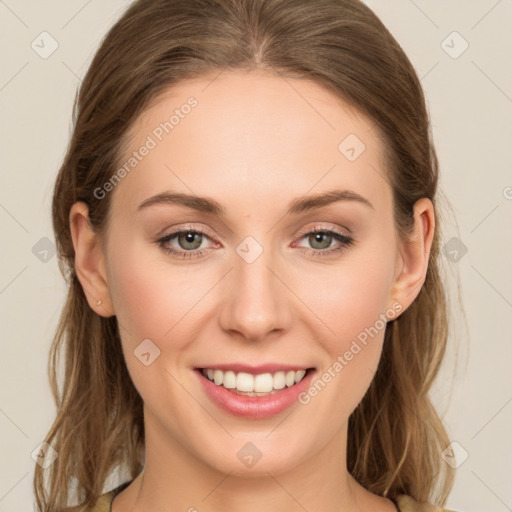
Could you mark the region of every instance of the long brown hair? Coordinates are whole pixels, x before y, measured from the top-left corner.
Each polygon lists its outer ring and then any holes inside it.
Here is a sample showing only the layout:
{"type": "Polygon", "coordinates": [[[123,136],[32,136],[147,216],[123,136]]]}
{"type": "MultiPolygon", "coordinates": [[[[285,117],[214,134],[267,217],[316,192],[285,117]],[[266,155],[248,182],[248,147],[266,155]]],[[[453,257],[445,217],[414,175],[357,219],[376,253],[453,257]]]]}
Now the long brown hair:
{"type": "Polygon", "coordinates": [[[375,14],[359,0],[138,0],[132,4],[105,37],[89,68],[75,101],[73,134],[55,184],[52,211],[60,268],[70,288],[49,357],[49,374],[58,414],[45,440],[58,452],[58,458],[46,470],[37,465],[33,484],[39,512],[76,510],[71,503],[92,508],[114,471],[121,469],[132,479],[143,469],[144,433],[142,400],[131,380],[124,361],[116,317],[101,318],[89,306],[74,269],[74,253],[69,224],[70,207],[78,200],[88,204],[91,224],[99,234],[105,231],[108,221],[110,194],[99,200],[94,193],[117,171],[129,129],[140,114],[161,94],[180,81],[222,71],[262,69],[281,76],[311,79],[370,117],[385,146],[387,178],[393,192],[395,222],[398,235],[405,240],[413,224],[413,204],[425,196],[434,202],[436,225],[425,283],[409,309],[387,325],[381,361],[371,386],[349,420],[347,463],[349,471],[362,486],[379,495],[393,498],[400,494],[444,505],[453,483],[453,472],[439,457],[450,441],[428,395],[444,355],[448,336],[447,302],[440,271],[440,220],[437,196],[438,166],[424,94],[417,76],[403,50],[375,14]]]}

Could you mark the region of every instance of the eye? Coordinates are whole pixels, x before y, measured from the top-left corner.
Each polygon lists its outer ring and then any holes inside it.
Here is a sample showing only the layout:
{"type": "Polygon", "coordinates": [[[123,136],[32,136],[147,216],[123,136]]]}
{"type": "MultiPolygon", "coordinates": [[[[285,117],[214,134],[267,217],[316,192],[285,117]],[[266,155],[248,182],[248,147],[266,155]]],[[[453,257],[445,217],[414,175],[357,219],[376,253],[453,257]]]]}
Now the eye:
{"type": "Polygon", "coordinates": [[[180,229],[169,234],[157,240],[158,245],[166,252],[178,257],[185,258],[194,258],[203,256],[211,250],[211,247],[203,247],[203,242],[210,239],[209,235],[198,229],[180,229]]]}
{"type": "Polygon", "coordinates": [[[354,243],[354,238],[336,231],[319,227],[317,227],[302,235],[300,239],[305,241],[309,244],[311,248],[298,245],[305,250],[306,254],[313,256],[322,256],[331,255],[339,252],[347,248],[354,243]]]}
{"type": "MultiPolygon", "coordinates": [[[[213,239],[200,229],[184,228],[172,232],[157,240],[156,242],[162,250],[176,257],[189,259],[202,257],[211,252],[212,247],[205,246],[205,242],[213,239]]],[[[322,257],[335,254],[347,248],[354,243],[354,239],[349,236],[331,229],[326,229],[321,227],[317,227],[300,235],[300,240],[304,239],[311,247],[305,247],[301,245],[295,245],[309,256],[318,256],[322,257]]]]}

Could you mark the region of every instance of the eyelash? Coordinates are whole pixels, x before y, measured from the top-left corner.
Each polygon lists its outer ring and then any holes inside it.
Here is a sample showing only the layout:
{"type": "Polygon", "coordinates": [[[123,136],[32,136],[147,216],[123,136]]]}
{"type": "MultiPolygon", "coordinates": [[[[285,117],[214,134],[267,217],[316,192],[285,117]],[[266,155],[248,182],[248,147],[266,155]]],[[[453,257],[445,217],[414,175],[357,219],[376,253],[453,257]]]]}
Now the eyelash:
{"type": "MultiPolygon", "coordinates": [[[[299,240],[311,235],[318,233],[326,234],[342,244],[338,247],[322,250],[302,247],[300,249],[309,256],[318,257],[323,257],[339,253],[349,247],[354,243],[354,239],[351,237],[333,230],[319,227],[316,227],[300,235],[299,240]]],[[[211,238],[201,229],[192,229],[181,229],[164,236],[156,241],[159,247],[167,253],[171,254],[176,257],[184,259],[200,258],[212,249],[211,248],[203,249],[198,249],[193,251],[177,250],[168,245],[171,240],[183,233],[191,233],[198,234],[209,239],[211,238]]]]}

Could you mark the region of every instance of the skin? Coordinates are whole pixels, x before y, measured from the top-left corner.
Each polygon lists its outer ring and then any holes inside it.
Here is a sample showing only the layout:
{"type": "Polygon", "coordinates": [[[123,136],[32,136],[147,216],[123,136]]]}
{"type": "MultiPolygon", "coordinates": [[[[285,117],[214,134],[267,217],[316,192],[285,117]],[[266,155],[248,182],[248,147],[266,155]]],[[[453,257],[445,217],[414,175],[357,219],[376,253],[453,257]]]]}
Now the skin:
{"type": "MultiPolygon", "coordinates": [[[[76,202],[70,213],[77,272],[92,308],[101,316],[117,315],[126,363],[132,379],[144,402],[146,437],[145,471],[113,501],[113,512],[161,510],[254,511],[395,511],[393,503],[362,488],[346,470],[347,420],[368,389],[381,356],[384,328],[306,405],[297,403],[279,415],[259,420],[238,418],[219,409],[205,394],[192,368],[223,362],[281,362],[316,368],[320,375],[348,350],[355,338],[395,304],[405,311],[416,297],[425,278],[434,228],[433,204],[425,197],[415,204],[415,228],[408,242],[398,239],[392,213],[392,192],[386,180],[381,142],[371,121],[317,84],[254,71],[224,73],[180,83],[161,96],[135,123],[127,156],[142,145],[152,131],[192,95],[199,103],[114,189],[107,233],[95,234],[87,222],[87,206],[76,202]],[[207,232],[200,248],[211,248],[198,258],[182,259],[165,252],[154,240],[183,227],[207,232]],[[139,203],[161,192],[181,192],[215,199],[227,210],[223,217],[170,204],[159,204],[137,211],[139,203]],[[368,199],[374,208],[355,201],[341,201],[297,214],[284,215],[291,200],[336,189],[348,189],[368,199]],[[315,226],[352,235],[355,242],[337,253],[312,255],[311,251],[341,246],[336,240],[318,243],[306,234],[315,226]],[[349,161],[337,148],[348,134],[356,134],[367,148],[355,161],[349,161]],[[147,367],[132,353],[148,337],[160,348],[160,356],[147,367]],[[250,235],[264,248],[261,256],[248,264],[235,250],[250,235]],[[263,453],[261,459],[249,469],[235,455],[249,441],[263,453]]],[[[186,253],[176,238],[167,244],[186,253]]]]}

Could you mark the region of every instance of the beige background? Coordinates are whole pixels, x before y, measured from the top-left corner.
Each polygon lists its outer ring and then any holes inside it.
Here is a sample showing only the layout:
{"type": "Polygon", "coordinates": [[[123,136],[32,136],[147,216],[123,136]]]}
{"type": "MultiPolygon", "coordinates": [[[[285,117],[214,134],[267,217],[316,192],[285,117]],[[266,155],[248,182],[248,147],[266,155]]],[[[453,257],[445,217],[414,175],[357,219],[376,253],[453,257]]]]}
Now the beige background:
{"type": "MultiPolygon", "coordinates": [[[[511,466],[512,386],[512,337],[509,330],[512,317],[512,175],[511,168],[512,156],[512,0],[394,0],[384,1],[367,0],[403,47],[418,72],[428,98],[442,174],[442,189],[453,205],[458,226],[451,220],[445,228],[444,243],[450,242],[445,260],[447,270],[459,272],[468,322],[468,334],[459,315],[454,313],[454,331],[458,333],[460,348],[457,356],[453,347],[434,393],[435,402],[442,413],[456,447],[457,480],[448,504],[450,508],[467,512],[512,510],[511,466]]],[[[49,209],[53,182],[68,141],[71,124],[71,109],[75,91],[101,38],[128,3],[120,1],[97,1],[40,2],[0,0],[2,62],[0,80],[1,177],[0,200],[2,255],[0,282],[2,341],[0,404],[1,463],[0,470],[0,511],[33,510],[31,483],[34,463],[30,455],[45,435],[55,413],[46,373],[48,350],[64,297],[64,286],[54,254],[49,209]],[[39,55],[52,49],[52,44],[59,46],[50,56],[39,55]]]]}

